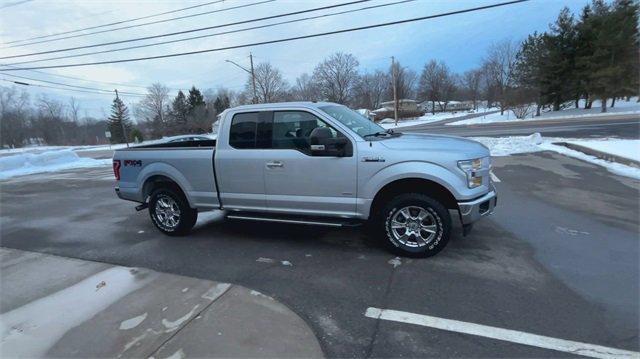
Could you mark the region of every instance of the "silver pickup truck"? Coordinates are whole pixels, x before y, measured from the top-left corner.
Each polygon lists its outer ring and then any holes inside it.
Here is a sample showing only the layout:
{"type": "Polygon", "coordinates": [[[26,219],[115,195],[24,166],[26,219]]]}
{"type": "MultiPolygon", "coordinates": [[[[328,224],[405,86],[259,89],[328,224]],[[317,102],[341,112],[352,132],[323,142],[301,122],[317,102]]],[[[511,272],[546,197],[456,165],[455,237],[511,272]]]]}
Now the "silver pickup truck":
{"type": "Polygon", "coordinates": [[[255,221],[341,226],[364,224],[395,253],[407,256],[429,256],[438,253],[448,242],[452,226],[451,212],[456,210],[465,234],[470,230],[472,223],[493,212],[497,199],[490,177],[490,152],[482,144],[461,138],[423,134],[400,133],[385,129],[344,106],[332,103],[294,102],[240,106],[225,111],[220,115],[217,140],[189,141],[156,144],[116,150],[113,159],[113,168],[117,183],[115,190],[120,198],[141,203],[135,209],[148,209],[152,222],[162,232],[169,235],[185,235],[194,227],[199,211],[224,210],[227,218],[255,221]]]}

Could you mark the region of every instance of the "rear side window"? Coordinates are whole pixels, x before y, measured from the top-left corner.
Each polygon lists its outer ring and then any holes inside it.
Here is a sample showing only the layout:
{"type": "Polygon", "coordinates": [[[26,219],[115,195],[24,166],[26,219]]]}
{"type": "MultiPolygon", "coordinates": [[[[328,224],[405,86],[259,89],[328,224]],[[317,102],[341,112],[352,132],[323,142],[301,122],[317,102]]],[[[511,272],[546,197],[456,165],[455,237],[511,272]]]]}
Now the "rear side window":
{"type": "Polygon", "coordinates": [[[259,120],[259,115],[258,111],[253,113],[240,113],[233,116],[231,124],[229,142],[230,146],[239,149],[251,149],[256,148],[256,138],[259,120]]]}

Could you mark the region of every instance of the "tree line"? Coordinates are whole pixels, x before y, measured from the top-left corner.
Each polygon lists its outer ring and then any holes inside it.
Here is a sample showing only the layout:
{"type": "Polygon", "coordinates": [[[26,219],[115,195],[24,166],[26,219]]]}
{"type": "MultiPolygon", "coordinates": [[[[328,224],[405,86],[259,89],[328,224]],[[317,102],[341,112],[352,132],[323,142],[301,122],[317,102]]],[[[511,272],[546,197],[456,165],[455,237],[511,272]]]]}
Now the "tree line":
{"type": "Polygon", "coordinates": [[[236,91],[223,87],[201,91],[195,87],[171,97],[169,88],[161,83],[151,84],[142,100],[131,104],[131,112],[120,99],[114,99],[108,119],[80,118],[78,102],[72,99],[66,104],[42,96],[31,102],[26,94],[10,88],[0,88],[2,146],[22,146],[31,138],[37,138],[49,144],[91,144],[104,139],[104,129],[110,130],[113,142],[123,142],[125,131],[129,140],[153,139],[177,134],[210,132],[217,115],[227,108],[244,104],[289,101],[328,101],[343,104],[353,108],[378,109],[384,101],[392,101],[394,84],[399,98],[429,103],[430,112],[446,111],[452,100],[468,100],[476,110],[481,102],[490,107],[499,107],[501,113],[511,109],[518,118],[540,115],[543,109],[557,111],[569,105],[578,107],[582,99],[584,108],[590,108],[595,100],[600,100],[602,111],[606,111],[607,104],[614,107],[616,99],[639,95],[639,67],[638,4],[631,0],[616,0],[610,3],[600,0],[593,0],[577,17],[565,7],[545,32],[531,34],[521,42],[506,40],[491,44],[478,67],[457,74],[443,61],[431,59],[418,72],[396,61],[386,69],[363,70],[354,54],[339,52],[328,56],[315,66],[311,72],[301,74],[292,83],[288,82],[280,69],[268,62],[259,63],[254,67],[255,89],[253,76],[248,76],[243,89],[236,91]]]}

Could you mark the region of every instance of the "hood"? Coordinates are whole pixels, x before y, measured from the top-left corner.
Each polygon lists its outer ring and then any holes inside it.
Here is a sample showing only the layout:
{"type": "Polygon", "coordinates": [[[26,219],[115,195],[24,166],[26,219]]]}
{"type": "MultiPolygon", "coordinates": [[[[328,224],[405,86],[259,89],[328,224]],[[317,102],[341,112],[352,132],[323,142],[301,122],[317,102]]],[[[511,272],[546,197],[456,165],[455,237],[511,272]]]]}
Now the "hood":
{"type": "Polygon", "coordinates": [[[487,147],[480,143],[475,141],[459,137],[443,135],[420,134],[414,133],[404,133],[399,136],[388,138],[380,141],[381,144],[390,149],[399,150],[410,150],[436,152],[459,153],[464,157],[469,158],[481,157],[490,155],[487,147]]]}

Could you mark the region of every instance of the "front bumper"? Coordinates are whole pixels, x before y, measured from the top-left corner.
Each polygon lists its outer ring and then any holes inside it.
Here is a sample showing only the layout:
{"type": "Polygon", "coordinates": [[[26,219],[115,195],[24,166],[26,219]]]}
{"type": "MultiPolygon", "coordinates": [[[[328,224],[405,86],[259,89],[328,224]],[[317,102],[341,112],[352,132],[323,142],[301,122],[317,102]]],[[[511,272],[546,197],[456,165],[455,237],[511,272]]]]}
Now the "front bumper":
{"type": "Polygon", "coordinates": [[[492,214],[497,204],[497,194],[493,186],[488,193],[481,197],[471,201],[459,202],[458,205],[461,221],[463,225],[471,224],[484,217],[492,214]]]}

